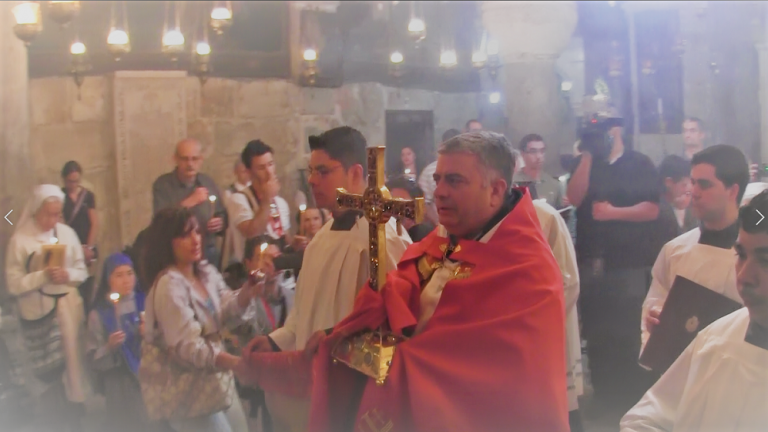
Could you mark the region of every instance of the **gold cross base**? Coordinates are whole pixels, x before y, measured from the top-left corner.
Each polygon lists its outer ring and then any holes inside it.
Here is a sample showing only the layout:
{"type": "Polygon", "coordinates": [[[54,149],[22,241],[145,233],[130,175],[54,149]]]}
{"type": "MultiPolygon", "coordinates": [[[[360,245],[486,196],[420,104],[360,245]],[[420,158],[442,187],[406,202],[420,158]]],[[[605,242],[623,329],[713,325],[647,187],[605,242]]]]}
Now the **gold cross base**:
{"type": "Polygon", "coordinates": [[[344,339],[333,349],[332,354],[334,363],[340,362],[374,379],[378,385],[383,385],[388,373],[395,350],[397,344],[405,340],[404,338],[380,331],[363,333],[344,339]]]}

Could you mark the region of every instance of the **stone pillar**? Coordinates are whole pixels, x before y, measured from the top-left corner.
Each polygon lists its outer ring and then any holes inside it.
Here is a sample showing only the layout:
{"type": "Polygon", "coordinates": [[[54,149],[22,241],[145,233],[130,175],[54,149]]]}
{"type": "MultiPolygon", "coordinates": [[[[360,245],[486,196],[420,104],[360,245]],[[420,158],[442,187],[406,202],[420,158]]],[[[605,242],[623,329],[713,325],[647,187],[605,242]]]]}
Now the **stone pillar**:
{"type": "Polygon", "coordinates": [[[515,145],[527,133],[539,133],[548,143],[546,170],[553,173],[562,172],[557,155],[561,152],[570,152],[575,141],[575,123],[567,117],[568,109],[566,100],[561,96],[560,83],[556,74],[555,63],[561,53],[568,45],[577,23],[577,13],[576,2],[502,1],[498,2],[484,1],[482,7],[484,26],[493,38],[499,41],[500,57],[503,65],[500,77],[508,121],[507,137],[515,145]]]}
{"type": "Polygon", "coordinates": [[[11,210],[13,211],[9,218],[13,223],[17,222],[34,181],[34,177],[28,143],[29,139],[28,62],[26,46],[15,36],[12,29],[15,21],[11,10],[19,1],[0,2],[0,50],[3,54],[0,58],[0,276],[0,297],[5,296],[5,256],[7,244],[14,228],[2,218],[11,210]]]}

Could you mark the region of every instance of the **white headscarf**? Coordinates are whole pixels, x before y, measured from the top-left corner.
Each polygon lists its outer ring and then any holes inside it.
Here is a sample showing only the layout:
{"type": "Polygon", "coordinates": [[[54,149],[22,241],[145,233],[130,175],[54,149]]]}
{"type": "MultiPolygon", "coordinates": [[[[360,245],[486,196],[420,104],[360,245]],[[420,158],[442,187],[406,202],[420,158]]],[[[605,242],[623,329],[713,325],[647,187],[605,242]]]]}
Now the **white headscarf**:
{"type": "Polygon", "coordinates": [[[27,230],[34,226],[34,216],[45,201],[51,198],[55,198],[63,202],[65,198],[65,194],[58,185],[44,184],[35,187],[31,198],[27,202],[14,232],[19,232],[23,230],[27,230]]]}

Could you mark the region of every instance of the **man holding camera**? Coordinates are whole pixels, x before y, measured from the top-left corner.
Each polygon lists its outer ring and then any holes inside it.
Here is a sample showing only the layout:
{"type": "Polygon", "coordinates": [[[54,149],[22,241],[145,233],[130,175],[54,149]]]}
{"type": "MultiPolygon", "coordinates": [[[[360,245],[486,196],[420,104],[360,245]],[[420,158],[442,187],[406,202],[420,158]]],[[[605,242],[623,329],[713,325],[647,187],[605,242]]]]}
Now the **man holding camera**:
{"type": "Polygon", "coordinates": [[[643,393],[643,372],[637,362],[641,342],[636,329],[646,291],[650,282],[650,270],[657,252],[653,238],[654,225],[659,213],[660,184],[655,166],[647,156],[625,148],[622,136],[623,120],[614,109],[605,108],[588,118],[582,133],[579,148],[581,154],[576,160],[567,191],[568,200],[576,207],[576,250],[581,280],[580,302],[583,326],[583,336],[587,341],[587,351],[597,406],[619,409],[629,408],[643,393]]]}

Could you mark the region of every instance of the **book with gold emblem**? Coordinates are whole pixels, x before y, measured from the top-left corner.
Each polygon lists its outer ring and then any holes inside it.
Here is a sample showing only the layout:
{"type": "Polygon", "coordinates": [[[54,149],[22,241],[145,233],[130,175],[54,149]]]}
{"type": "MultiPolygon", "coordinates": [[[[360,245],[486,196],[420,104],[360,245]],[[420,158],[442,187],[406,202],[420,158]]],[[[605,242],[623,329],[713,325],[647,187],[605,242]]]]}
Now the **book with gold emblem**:
{"type": "Polygon", "coordinates": [[[699,332],[716,320],[741,308],[741,304],[723,295],[681,276],[677,276],[674,281],[659,317],[659,323],[651,334],[640,357],[639,362],[642,367],[658,373],[664,373],[692,341],[699,332]]]}

